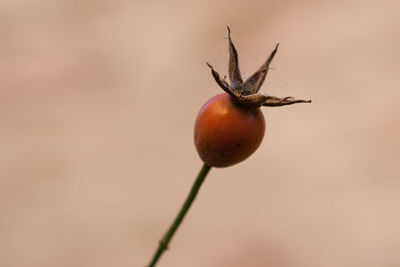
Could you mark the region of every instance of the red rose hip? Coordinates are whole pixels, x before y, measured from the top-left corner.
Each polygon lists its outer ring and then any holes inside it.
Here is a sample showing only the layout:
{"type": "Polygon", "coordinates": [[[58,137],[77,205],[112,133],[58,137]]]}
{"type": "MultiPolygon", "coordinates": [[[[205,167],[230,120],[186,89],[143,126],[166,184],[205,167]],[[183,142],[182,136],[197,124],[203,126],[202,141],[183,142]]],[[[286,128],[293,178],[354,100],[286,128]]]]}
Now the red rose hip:
{"type": "Polygon", "coordinates": [[[279,97],[261,94],[258,93],[265,79],[272,61],[278,49],[278,44],[265,62],[258,70],[245,81],[242,80],[238,62],[238,54],[232,42],[229,27],[228,29],[229,51],[229,63],[228,68],[230,84],[216,72],[211,65],[207,63],[211,70],[212,75],[217,83],[225,92],[210,99],[201,109],[198,115],[195,126],[195,142],[196,148],[200,156],[204,163],[211,167],[225,167],[233,165],[242,161],[249,157],[260,145],[264,135],[265,129],[265,123],[264,118],[259,108],[262,106],[269,106],[273,107],[289,105],[297,103],[310,103],[311,100],[296,99],[292,97],[279,97]]]}
{"type": "Polygon", "coordinates": [[[258,109],[248,109],[243,107],[231,96],[224,93],[215,96],[205,103],[198,115],[195,125],[195,144],[200,157],[207,165],[214,167],[225,167],[233,165],[247,159],[258,148],[262,141],[265,130],[265,121],[262,112],[258,109]]]}

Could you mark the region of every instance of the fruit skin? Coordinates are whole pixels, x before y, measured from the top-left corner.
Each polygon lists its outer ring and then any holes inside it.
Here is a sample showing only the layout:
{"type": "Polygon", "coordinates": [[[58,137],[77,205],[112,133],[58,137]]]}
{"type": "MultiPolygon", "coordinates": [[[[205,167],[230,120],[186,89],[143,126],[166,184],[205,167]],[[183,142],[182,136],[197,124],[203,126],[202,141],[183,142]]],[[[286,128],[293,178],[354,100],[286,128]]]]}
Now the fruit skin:
{"type": "Polygon", "coordinates": [[[265,122],[264,117],[260,109],[248,109],[241,106],[237,102],[233,97],[225,93],[215,96],[206,102],[201,109],[197,117],[195,125],[194,137],[195,145],[199,155],[203,162],[212,167],[227,167],[238,163],[246,159],[253,153],[254,153],[261,143],[265,132],[265,122]]]}

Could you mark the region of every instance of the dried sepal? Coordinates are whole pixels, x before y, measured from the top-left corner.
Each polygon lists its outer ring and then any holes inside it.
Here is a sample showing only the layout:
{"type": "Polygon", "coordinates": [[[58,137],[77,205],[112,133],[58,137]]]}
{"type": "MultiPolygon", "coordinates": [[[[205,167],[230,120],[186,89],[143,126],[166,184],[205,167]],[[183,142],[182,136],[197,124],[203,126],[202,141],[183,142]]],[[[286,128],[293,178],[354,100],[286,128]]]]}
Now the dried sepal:
{"type": "Polygon", "coordinates": [[[311,103],[311,100],[296,99],[292,97],[288,97],[280,98],[275,96],[263,95],[258,93],[265,79],[269,69],[269,67],[277,51],[279,45],[278,43],[266,61],[256,72],[243,83],[239,68],[238,59],[238,54],[231,39],[230,28],[228,27],[229,53],[230,56],[228,69],[231,82],[231,84],[228,84],[225,79],[221,78],[218,72],[217,73],[209,63],[206,64],[211,68],[212,75],[219,86],[227,93],[234,97],[240,105],[246,108],[253,109],[262,106],[280,106],[289,105],[297,103],[311,103]]]}
{"type": "Polygon", "coordinates": [[[238,55],[234,45],[231,39],[230,33],[230,29],[231,28],[227,27],[228,31],[229,49],[229,59],[228,70],[229,76],[231,83],[232,88],[236,88],[242,84],[243,82],[240,72],[238,59],[238,55]]]}
{"type": "Polygon", "coordinates": [[[272,107],[289,105],[297,103],[311,103],[311,100],[308,100],[296,99],[292,97],[287,97],[281,98],[274,96],[270,96],[266,95],[266,99],[265,100],[262,104],[264,106],[268,106],[272,107]]]}
{"type": "Polygon", "coordinates": [[[222,89],[227,93],[233,96],[235,96],[234,92],[231,87],[225,80],[226,79],[221,79],[219,73],[215,71],[213,67],[207,62],[206,63],[211,70],[212,74],[212,75],[217,83],[221,88],[222,89]]]}
{"type": "Polygon", "coordinates": [[[264,64],[250,77],[246,80],[242,87],[242,88],[244,92],[248,92],[248,94],[253,94],[258,93],[267,75],[269,68],[270,65],[277,51],[279,44],[280,43],[278,43],[264,64]]]}
{"type": "Polygon", "coordinates": [[[262,106],[266,99],[266,96],[259,94],[254,94],[250,95],[239,95],[237,98],[240,104],[245,107],[249,109],[257,108],[261,106],[262,106]]]}

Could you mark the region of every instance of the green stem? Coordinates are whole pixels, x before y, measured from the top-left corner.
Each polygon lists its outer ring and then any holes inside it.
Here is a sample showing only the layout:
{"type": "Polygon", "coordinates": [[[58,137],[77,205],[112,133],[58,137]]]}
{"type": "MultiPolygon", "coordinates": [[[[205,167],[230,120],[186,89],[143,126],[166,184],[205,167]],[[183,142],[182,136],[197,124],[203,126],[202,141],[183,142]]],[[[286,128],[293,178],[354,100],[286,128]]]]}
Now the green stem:
{"type": "Polygon", "coordinates": [[[166,249],[168,249],[168,245],[174,234],[181,223],[183,219],[193,202],[197,194],[211,167],[205,164],[204,163],[193,185],[189,194],[186,199],[177,216],[168,230],[160,242],[158,248],[155,253],[148,267],[154,267],[161,256],[166,249]]]}

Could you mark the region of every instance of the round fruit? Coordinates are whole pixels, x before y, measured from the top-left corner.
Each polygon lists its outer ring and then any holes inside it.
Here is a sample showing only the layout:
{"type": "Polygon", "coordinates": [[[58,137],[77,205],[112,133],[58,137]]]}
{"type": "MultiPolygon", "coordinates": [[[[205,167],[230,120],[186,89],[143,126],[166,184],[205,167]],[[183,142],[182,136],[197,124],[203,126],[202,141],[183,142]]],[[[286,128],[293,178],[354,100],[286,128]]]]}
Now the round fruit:
{"type": "Polygon", "coordinates": [[[217,167],[227,167],[238,163],[248,158],[258,148],[262,141],[265,131],[265,121],[262,113],[259,108],[251,109],[245,108],[239,104],[235,98],[230,95],[224,93],[215,96],[206,102],[199,112],[195,125],[195,133],[194,138],[196,147],[200,157],[208,166],[217,167]]]}

